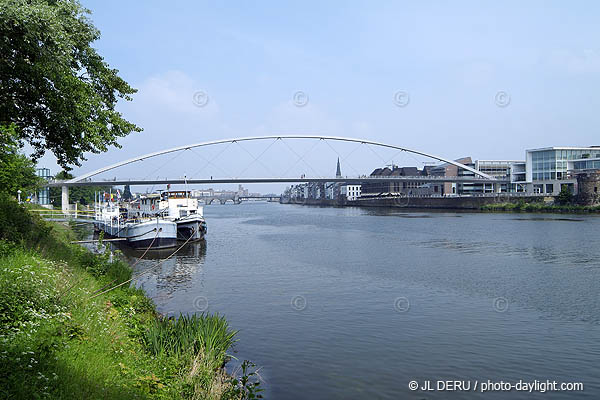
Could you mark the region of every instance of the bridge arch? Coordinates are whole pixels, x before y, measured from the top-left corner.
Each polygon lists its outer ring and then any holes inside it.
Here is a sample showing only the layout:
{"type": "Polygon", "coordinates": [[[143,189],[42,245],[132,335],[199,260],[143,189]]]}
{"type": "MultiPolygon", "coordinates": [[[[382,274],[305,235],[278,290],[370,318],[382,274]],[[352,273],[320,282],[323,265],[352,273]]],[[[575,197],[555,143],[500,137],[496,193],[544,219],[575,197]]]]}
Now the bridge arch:
{"type": "Polygon", "coordinates": [[[87,173],[64,182],[66,184],[82,182],[96,175],[136,162],[170,153],[188,150],[193,148],[217,145],[227,143],[265,140],[302,139],[327,140],[358,143],[399,150],[419,155],[450,164],[471,172],[485,179],[494,180],[496,178],[456,161],[439,156],[424,152],[390,144],[363,139],[333,136],[313,135],[268,135],[266,136],[256,136],[215,140],[175,147],[139,156],[110,165],[87,173]]]}

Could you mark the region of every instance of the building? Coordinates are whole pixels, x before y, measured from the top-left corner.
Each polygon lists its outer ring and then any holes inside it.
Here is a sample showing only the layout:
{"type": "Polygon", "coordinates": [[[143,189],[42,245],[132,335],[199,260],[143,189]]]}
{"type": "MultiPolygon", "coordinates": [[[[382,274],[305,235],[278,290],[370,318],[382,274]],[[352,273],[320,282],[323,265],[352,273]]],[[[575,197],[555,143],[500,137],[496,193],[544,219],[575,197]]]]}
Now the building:
{"type": "MultiPolygon", "coordinates": [[[[447,163],[446,163],[428,168],[429,175],[434,176],[456,177],[461,176],[468,176],[473,173],[464,170],[453,164],[447,163]]],[[[460,188],[457,183],[449,182],[440,184],[440,195],[459,194],[460,190],[464,190],[465,188],[460,188]]],[[[469,166],[474,166],[471,157],[464,157],[454,161],[469,166]]]]}
{"type": "MultiPolygon", "coordinates": [[[[313,199],[320,199],[333,200],[338,199],[341,195],[341,189],[344,185],[338,182],[310,182],[302,184],[293,185],[285,189],[284,195],[294,200],[313,199]]],[[[336,178],[342,178],[340,162],[338,157],[336,167],[336,178]]],[[[360,187],[360,185],[351,185],[353,186],[351,192],[354,193],[353,197],[357,197],[357,193],[361,190],[356,191],[356,186],[360,187]]]]}
{"type": "MultiPolygon", "coordinates": [[[[472,195],[490,193],[525,192],[525,162],[518,160],[477,160],[473,163],[464,163],[469,167],[498,179],[507,180],[511,182],[498,184],[490,183],[460,183],[457,185],[459,194],[464,195],[470,194],[472,195]],[[521,182],[520,186],[517,182],[521,182]]],[[[458,176],[466,176],[476,178],[476,173],[459,168],[458,176]]]]}
{"type": "Polygon", "coordinates": [[[586,158],[571,160],[567,160],[567,169],[569,173],[590,172],[588,171],[600,170],[600,157],[596,157],[592,158],[586,158]]]}
{"type": "Polygon", "coordinates": [[[577,173],[577,180],[578,192],[577,199],[578,203],[582,205],[595,206],[600,204],[600,168],[595,170],[589,169],[584,170],[581,172],[577,173]]]}
{"type": "MultiPolygon", "coordinates": [[[[34,200],[38,204],[44,206],[50,206],[50,191],[48,187],[44,187],[38,191],[34,200]]],[[[36,175],[46,180],[47,181],[51,179],[50,169],[46,168],[36,168],[36,175]]]]}
{"type": "MultiPolygon", "coordinates": [[[[402,195],[439,195],[443,194],[443,183],[436,184],[419,180],[418,177],[424,177],[428,175],[427,170],[420,170],[415,167],[400,167],[395,165],[391,165],[383,168],[377,168],[370,174],[369,178],[388,177],[406,177],[417,178],[413,180],[384,181],[380,182],[364,182],[361,186],[361,197],[401,196],[402,195]]],[[[439,173],[444,173],[440,168],[439,173]]]]}
{"type": "Polygon", "coordinates": [[[594,161],[600,158],[600,146],[591,146],[589,147],[551,147],[527,150],[526,153],[526,177],[527,191],[533,193],[542,193],[550,195],[558,195],[563,186],[567,186],[574,194],[576,191],[576,185],[577,181],[574,175],[580,168],[585,169],[594,165],[594,161]]]}
{"type": "Polygon", "coordinates": [[[342,185],[340,189],[340,192],[341,196],[345,197],[347,201],[354,201],[361,197],[361,185],[342,185]]]}
{"type": "Polygon", "coordinates": [[[238,196],[243,197],[245,196],[246,198],[249,194],[249,193],[248,189],[244,188],[240,183],[238,186],[238,190],[237,192],[238,196]]]}

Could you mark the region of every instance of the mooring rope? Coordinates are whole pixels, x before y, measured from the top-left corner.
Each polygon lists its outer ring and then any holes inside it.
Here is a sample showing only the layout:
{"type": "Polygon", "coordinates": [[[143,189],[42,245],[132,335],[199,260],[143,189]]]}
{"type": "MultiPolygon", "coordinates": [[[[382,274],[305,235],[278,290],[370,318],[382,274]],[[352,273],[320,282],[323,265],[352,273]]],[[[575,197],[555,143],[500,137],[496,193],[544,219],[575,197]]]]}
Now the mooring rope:
{"type": "Polygon", "coordinates": [[[197,229],[194,229],[191,234],[189,238],[178,248],[166,258],[156,265],[148,268],[140,273],[131,277],[131,278],[121,283],[99,293],[94,294],[90,297],[91,299],[111,291],[132,281],[133,280],[138,278],[146,273],[151,270],[161,265],[172,257],[180,250],[191,240],[195,233],[197,229]]]}
{"type": "MultiPolygon", "coordinates": [[[[154,243],[160,232],[160,231],[155,228],[156,232],[155,236],[148,247],[147,248],[141,256],[142,257],[138,258],[135,262],[131,267],[132,268],[136,266],[139,261],[141,261],[146,254],[150,249],[154,243]]],[[[119,278],[117,278],[92,293],[92,295],[93,295],[103,290],[111,285],[115,283],[115,281],[119,278]]]]}
{"type": "MultiPolygon", "coordinates": [[[[82,276],[82,277],[61,293],[59,294],[58,299],[59,299],[66,294],[71,290],[85,278],[85,276],[82,276]]],[[[157,237],[158,237],[159,231],[157,230],[156,234],[152,241],[141,257],[141,258],[137,260],[136,263],[133,264],[132,269],[140,260],[140,259],[144,257],[148,250],[150,249],[154,242],[157,237]]],[[[116,281],[116,279],[111,282],[107,284],[93,293],[91,294],[94,294],[112,284],[116,281]]]]}

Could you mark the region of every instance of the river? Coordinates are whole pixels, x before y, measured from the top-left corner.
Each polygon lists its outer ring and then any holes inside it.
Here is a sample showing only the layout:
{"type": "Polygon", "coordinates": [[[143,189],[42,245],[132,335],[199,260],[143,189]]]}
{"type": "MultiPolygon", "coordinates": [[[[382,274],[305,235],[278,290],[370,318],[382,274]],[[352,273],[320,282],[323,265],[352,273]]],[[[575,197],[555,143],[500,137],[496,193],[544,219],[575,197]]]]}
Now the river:
{"type": "Polygon", "coordinates": [[[259,365],[266,399],[427,399],[463,398],[467,399],[600,398],[600,216],[584,215],[512,214],[400,211],[384,209],[324,208],[268,203],[244,203],[240,205],[212,205],[204,208],[209,232],[205,243],[189,245],[158,267],[162,252],[136,264],[136,272],[152,269],[135,282],[153,298],[160,312],[172,315],[207,310],[225,315],[233,328],[240,331],[233,355],[240,360],[248,359],[259,365]],[[409,390],[410,380],[422,385],[425,381],[452,380],[475,382],[530,382],[538,381],[583,382],[584,391],[531,393],[517,391],[485,393],[475,390],[457,392],[409,390]]]}

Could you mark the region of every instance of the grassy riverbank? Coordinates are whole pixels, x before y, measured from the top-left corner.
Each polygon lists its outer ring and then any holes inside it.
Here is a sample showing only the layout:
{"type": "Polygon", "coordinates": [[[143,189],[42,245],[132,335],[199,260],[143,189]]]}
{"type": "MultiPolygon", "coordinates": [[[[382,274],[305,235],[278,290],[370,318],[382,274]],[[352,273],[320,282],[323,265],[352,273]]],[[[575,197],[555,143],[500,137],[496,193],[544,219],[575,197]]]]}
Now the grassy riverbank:
{"type": "Polygon", "coordinates": [[[589,206],[573,205],[565,204],[567,205],[547,204],[540,202],[529,203],[527,202],[518,202],[516,203],[507,203],[487,204],[482,206],[480,210],[494,212],[494,211],[517,212],[540,212],[563,213],[600,213],[600,206],[589,206]]]}
{"type": "Polygon", "coordinates": [[[0,195],[0,332],[0,398],[22,399],[39,398],[73,399],[90,398],[116,399],[141,398],[237,399],[251,398],[258,388],[252,383],[253,375],[246,370],[245,376],[236,381],[226,374],[223,367],[228,358],[227,353],[235,340],[235,333],[222,316],[206,314],[170,320],[162,319],[156,312],[152,301],[140,290],[124,285],[105,294],[93,296],[103,288],[131,278],[131,270],[127,264],[117,259],[111,262],[107,254],[94,254],[79,246],[68,243],[75,238],[69,228],[43,221],[8,197],[0,195]]]}

